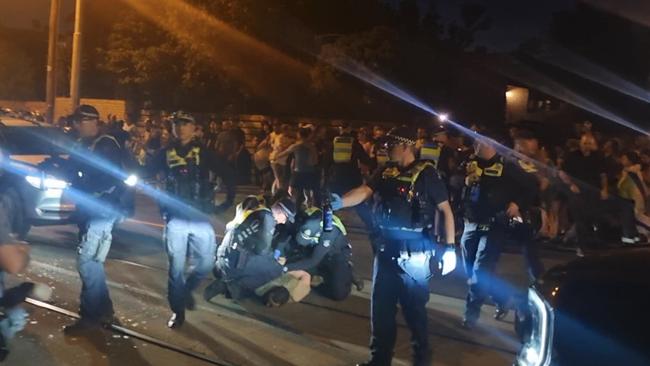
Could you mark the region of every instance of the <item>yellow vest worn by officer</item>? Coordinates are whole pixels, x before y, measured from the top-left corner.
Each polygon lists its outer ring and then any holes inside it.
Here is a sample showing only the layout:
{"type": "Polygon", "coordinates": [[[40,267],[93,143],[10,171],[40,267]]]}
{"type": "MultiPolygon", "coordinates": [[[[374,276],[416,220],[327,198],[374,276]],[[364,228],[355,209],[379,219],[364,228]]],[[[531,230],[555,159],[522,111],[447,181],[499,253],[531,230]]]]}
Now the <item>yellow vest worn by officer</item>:
{"type": "Polygon", "coordinates": [[[352,154],[353,148],[354,138],[350,136],[339,136],[333,139],[333,159],[334,163],[350,163],[352,160],[352,154]]]}
{"type": "Polygon", "coordinates": [[[436,209],[429,201],[429,197],[416,191],[416,183],[422,172],[428,168],[435,168],[431,161],[416,161],[409,169],[401,171],[396,167],[386,167],[382,173],[382,187],[379,193],[382,199],[380,206],[380,215],[378,219],[379,228],[389,236],[399,235],[402,240],[422,239],[424,230],[432,225],[436,209]]]}
{"type": "Polygon", "coordinates": [[[203,179],[200,175],[201,154],[201,150],[200,146],[192,146],[187,153],[181,154],[176,147],[169,148],[166,152],[166,162],[169,172],[166,181],[166,185],[167,191],[179,198],[195,204],[201,203],[203,196],[204,185],[203,179]]]}
{"type": "Polygon", "coordinates": [[[420,160],[423,160],[430,161],[437,169],[442,149],[442,145],[434,142],[427,142],[421,147],[420,152],[420,160]]]}

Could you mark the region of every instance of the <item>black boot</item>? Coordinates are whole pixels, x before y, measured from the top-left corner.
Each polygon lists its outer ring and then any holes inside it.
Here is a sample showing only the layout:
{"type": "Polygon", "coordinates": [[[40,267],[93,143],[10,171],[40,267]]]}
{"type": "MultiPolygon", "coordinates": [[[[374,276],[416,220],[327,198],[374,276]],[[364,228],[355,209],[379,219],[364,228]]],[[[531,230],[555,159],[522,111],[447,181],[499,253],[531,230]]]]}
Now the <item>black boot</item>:
{"type": "Polygon", "coordinates": [[[226,285],[221,279],[217,279],[207,286],[204,291],[203,294],[204,299],[209,302],[211,299],[219,295],[224,294],[225,294],[227,290],[227,286],[226,285]]]}

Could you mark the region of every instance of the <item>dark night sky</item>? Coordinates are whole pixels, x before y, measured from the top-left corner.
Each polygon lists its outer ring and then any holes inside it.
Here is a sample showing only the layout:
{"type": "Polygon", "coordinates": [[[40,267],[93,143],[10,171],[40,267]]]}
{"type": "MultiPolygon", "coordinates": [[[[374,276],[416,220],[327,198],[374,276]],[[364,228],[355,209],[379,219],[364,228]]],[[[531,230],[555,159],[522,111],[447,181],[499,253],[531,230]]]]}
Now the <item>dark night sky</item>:
{"type": "MultiPolygon", "coordinates": [[[[572,9],[575,5],[575,0],[475,0],[474,2],[484,5],[488,10],[488,15],[493,21],[490,29],[480,33],[477,37],[477,43],[491,49],[505,51],[513,48],[523,41],[537,35],[542,34],[548,29],[553,13],[572,9]]],[[[421,0],[424,7],[434,3],[438,12],[444,19],[459,19],[462,1],[452,0],[421,0]]]]}
{"type": "MultiPolygon", "coordinates": [[[[478,43],[499,51],[507,51],[517,46],[520,42],[545,31],[554,12],[570,9],[574,6],[576,0],[472,0],[488,7],[488,15],[493,20],[491,29],[478,35],[478,43]]],[[[47,25],[47,18],[49,10],[49,0],[0,0],[0,24],[16,27],[18,26],[31,27],[33,20],[38,20],[42,26],[47,25]]],[[[423,8],[435,6],[439,14],[446,20],[460,19],[460,6],[464,0],[419,0],[423,8]]],[[[63,0],[63,14],[72,13],[74,0],[63,0]]],[[[598,0],[602,2],[609,2],[609,0],[598,0]]],[[[326,0],[311,0],[315,1],[328,1],[326,0]]]]}

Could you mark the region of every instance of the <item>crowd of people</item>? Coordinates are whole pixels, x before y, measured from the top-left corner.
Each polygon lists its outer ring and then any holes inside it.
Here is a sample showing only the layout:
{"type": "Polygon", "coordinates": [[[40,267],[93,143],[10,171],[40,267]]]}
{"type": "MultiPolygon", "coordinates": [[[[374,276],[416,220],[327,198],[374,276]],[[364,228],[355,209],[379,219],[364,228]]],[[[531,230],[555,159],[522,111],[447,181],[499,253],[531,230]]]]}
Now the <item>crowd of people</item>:
{"type": "Polygon", "coordinates": [[[119,218],[124,183],[109,172],[97,168],[87,154],[124,168],[126,155],[143,179],[159,179],[159,191],[151,194],[159,201],[165,224],[165,247],[170,262],[168,298],[172,314],[167,325],[173,329],[183,326],[186,311],[197,308],[192,293],[212,270],[215,278],[203,294],[207,301],[220,294],[235,298],[257,296],[269,307],[303,299],[313,286],[335,301],[347,298],[353,285],[362,288],[364,283],[356,277],[346,227],[334,211],[353,206],[369,234],[375,258],[373,281],[371,361],[363,365],[390,365],[396,329],[395,306],[400,302],[413,337],[415,365],[429,364],[431,351],[427,336],[425,307],[429,292],[428,281],[436,272],[445,275],[455,269],[457,243],[470,281],[462,326],[470,330],[476,325],[482,305],[490,295],[497,305],[495,318],[503,320],[517,295],[499,283],[494,270],[505,242],[511,242],[522,248],[531,281],[537,280],[544,270],[536,248],[542,240],[572,247],[580,257],[588,251],[620,241],[624,245],[644,244],[650,225],[647,215],[650,177],[650,140],[645,136],[603,137],[588,122],[577,124],[576,134],[559,147],[542,138],[539,124],[523,120],[504,132],[473,126],[462,131],[447,121],[417,126],[351,125],[343,121],[320,125],[263,122],[259,133],[250,136],[233,120],[200,122],[186,112],[138,123],[124,122],[112,116],[100,124],[98,110],[85,104],[77,109],[66,132],[79,142],[69,161],[72,171],[71,190],[79,191],[80,233],[78,268],[82,283],[80,320],[65,329],[66,334],[77,334],[112,320],[114,311],[105,281],[104,262],[111,246],[113,225],[119,218]],[[258,184],[262,195],[246,197],[238,206],[219,246],[209,217],[234,205],[235,186],[258,184]],[[227,199],[215,208],[213,185],[224,185],[227,199]],[[195,262],[191,273],[184,275],[189,250],[195,262]]]}

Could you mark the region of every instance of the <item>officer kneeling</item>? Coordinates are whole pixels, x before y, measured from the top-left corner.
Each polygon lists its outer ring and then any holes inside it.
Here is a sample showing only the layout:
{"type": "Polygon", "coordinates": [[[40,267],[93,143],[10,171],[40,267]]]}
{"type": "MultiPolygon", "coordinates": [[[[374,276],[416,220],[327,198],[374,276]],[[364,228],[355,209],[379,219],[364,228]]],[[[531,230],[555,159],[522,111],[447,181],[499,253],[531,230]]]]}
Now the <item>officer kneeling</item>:
{"type": "Polygon", "coordinates": [[[271,307],[280,306],[291,300],[299,302],[310,292],[310,275],[303,271],[287,271],[276,259],[272,245],[276,224],[284,224],[295,217],[295,204],[289,199],[285,198],[268,207],[262,197],[250,196],[238,205],[235,218],[227,224],[225,235],[218,249],[216,266],[218,278],[205,289],[204,297],[207,301],[220,294],[227,294],[236,299],[252,295],[260,296],[266,305],[271,307]]]}
{"type": "Polygon", "coordinates": [[[442,275],[452,272],[456,265],[454,221],[446,189],[436,170],[430,162],[416,160],[415,137],[412,129],[402,126],[391,131],[387,136],[386,148],[394,165],[379,170],[367,185],[363,185],[347,193],[342,198],[335,196],[331,205],[336,209],[354,206],[370,198],[376,192],[380,202],[374,212],[378,230],[371,239],[375,250],[375,258],[371,307],[372,336],[371,341],[371,360],[362,365],[391,365],[396,337],[396,310],[399,302],[412,335],[414,365],[431,365],[431,351],[428,339],[426,304],[429,298],[429,280],[438,269],[442,269],[442,275]],[[434,255],[435,245],[431,233],[436,209],[443,213],[444,218],[446,243],[434,255]],[[432,260],[435,256],[441,261],[432,260]]]}
{"type": "Polygon", "coordinates": [[[337,301],[345,300],[349,295],[354,281],[351,261],[351,247],[347,238],[347,232],[341,220],[337,216],[332,216],[332,226],[330,232],[323,229],[323,214],[321,209],[315,208],[309,208],[303,214],[299,215],[294,236],[288,248],[278,248],[288,258],[287,271],[294,271],[299,270],[306,271],[315,276],[323,277],[323,283],[316,288],[325,296],[337,301]]]}

